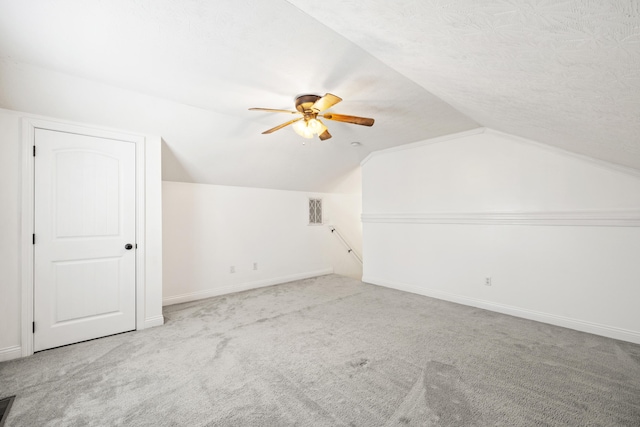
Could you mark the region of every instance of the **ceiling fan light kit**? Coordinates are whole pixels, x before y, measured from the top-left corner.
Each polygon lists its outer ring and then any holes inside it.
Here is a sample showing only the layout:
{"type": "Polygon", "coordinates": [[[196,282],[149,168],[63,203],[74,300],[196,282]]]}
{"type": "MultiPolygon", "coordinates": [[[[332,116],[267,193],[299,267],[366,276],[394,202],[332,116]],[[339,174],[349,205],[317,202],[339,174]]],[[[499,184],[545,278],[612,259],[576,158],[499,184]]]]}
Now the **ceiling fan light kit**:
{"type": "Polygon", "coordinates": [[[317,135],[322,133],[327,130],[326,126],[318,119],[311,119],[307,120],[300,120],[294,123],[292,127],[297,134],[305,138],[310,139],[317,135]]]}
{"type": "Polygon", "coordinates": [[[366,126],[372,126],[375,119],[362,117],[328,113],[320,114],[343,100],[332,94],[328,93],[323,96],[313,95],[301,95],[296,98],[295,103],[296,111],[262,108],[251,108],[248,110],[285,113],[292,114],[300,114],[302,116],[282,124],[263,132],[263,134],[269,134],[290,125],[297,134],[308,139],[312,138],[317,134],[320,140],[331,139],[331,135],[323,122],[317,118],[320,117],[330,120],[366,126]]]}

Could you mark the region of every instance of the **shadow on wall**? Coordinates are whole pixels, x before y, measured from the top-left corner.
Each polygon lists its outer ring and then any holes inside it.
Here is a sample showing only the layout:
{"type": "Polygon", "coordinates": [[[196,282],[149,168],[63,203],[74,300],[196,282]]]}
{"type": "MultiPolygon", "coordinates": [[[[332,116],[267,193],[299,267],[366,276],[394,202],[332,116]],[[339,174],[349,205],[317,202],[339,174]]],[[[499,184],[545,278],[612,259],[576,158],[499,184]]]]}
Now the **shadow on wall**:
{"type": "Polygon", "coordinates": [[[162,165],[162,180],[167,181],[186,182],[193,183],[194,181],[193,177],[188,173],[186,169],[164,139],[162,139],[161,151],[162,165]]]}

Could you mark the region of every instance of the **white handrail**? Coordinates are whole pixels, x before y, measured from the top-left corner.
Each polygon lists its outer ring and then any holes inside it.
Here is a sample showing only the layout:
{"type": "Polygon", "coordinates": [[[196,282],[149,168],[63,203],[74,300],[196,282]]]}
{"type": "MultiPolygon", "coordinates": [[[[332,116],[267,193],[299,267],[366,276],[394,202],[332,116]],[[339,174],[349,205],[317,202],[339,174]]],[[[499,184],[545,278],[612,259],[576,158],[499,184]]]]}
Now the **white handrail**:
{"type": "Polygon", "coordinates": [[[351,248],[351,246],[342,235],[333,225],[329,225],[329,228],[332,234],[336,235],[339,239],[344,245],[347,249],[347,252],[351,254],[357,259],[360,264],[364,264],[363,263],[361,258],[356,251],[351,248]]]}

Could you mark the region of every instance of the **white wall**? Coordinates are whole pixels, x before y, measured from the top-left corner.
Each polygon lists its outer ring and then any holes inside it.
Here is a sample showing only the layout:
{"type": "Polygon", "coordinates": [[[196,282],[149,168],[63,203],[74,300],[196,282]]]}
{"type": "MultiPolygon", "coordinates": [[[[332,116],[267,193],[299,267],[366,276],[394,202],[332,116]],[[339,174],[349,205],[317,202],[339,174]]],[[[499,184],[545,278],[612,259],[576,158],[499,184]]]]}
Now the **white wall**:
{"type": "Polygon", "coordinates": [[[358,197],[346,194],[311,193],[279,190],[171,182],[163,182],[164,283],[162,300],[165,305],[182,302],[329,273],[353,274],[352,261],[346,251],[337,254],[334,239],[326,225],[308,226],[308,197],[323,198],[324,221],[328,223],[336,221],[347,225],[353,216],[350,211],[358,197]],[[332,268],[337,260],[341,260],[337,268],[332,268]],[[348,215],[343,212],[346,202],[350,203],[346,208],[348,215]],[[255,261],[259,269],[252,269],[255,261]],[[236,273],[229,272],[232,265],[236,273]]]}
{"type": "MultiPolygon", "coordinates": [[[[362,169],[358,166],[340,182],[331,188],[330,195],[327,199],[328,214],[327,222],[336,228],[351,249],[362,259],[362,224],[361,220],[362,206],[362,169]]],[[[329,247],[333,268],[336,273],[360,280],[362,276],[362,264],[353,255],[349,254],[348,249],[344,243],[339,240],[337,236],[332,235],[330,240],[329,247]]]]}
{"type": "Polygon", "coordinates": [[[640,343],[640,318],[637,307],[640,293],[640,175],[497,132],[486,130],[466,133],[376,153],[363,162],[364,281],[621,339],[640,343]],[[485,277],[491,277],[492,286],[485,286],[485,277]]]}
{"type": "MultiPolygon", "coordinates": [[[[0,280],[0,361],[20,357],[29,345],[23,345],[21,328],[22,316],[22,261],[21,252],[23,244],[21,236],[22,218],[22,169],[33,158],[26,159],[22,157],[21,121],[23,117],[28,118],[50,120],[71,125],[76,124],[46,117],[0,109],[0,280]]],[[[146,205],[143,214],[146,238],[140,247],[145,254],[144,263],[145,273],[143,294],[145,299],[143,318],[137,328],[141,328],[163,324],[161,301],[162,273],[161,198],[161,147],[159,138],[145,137],[145,158],[140,167],[144,168],[145,191],[144,196],[146,205]]]]}
{"type": "Polygon", "coordinates": [[[0,361],[20,356],[21,352],[20,324],[21,308],[20,255],[21,246],[20,241],[21,224],[20,217],[21,148],[20,139],[20,120],[18,115],[8,113],[0,111],[0,281],[0,361]]]}

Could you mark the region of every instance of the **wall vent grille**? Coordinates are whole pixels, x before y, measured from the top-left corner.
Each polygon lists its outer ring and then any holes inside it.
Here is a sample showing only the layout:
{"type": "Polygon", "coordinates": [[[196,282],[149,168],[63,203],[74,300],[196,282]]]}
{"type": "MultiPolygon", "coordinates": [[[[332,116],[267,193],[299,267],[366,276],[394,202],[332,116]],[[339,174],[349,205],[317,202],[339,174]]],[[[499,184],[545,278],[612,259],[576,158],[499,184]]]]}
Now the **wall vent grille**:
{"type": "Polygon", "coordinates": [[[309,225],[323,225],[322,210],[322,199],[317,199],[309,198],[309,225]]]}

